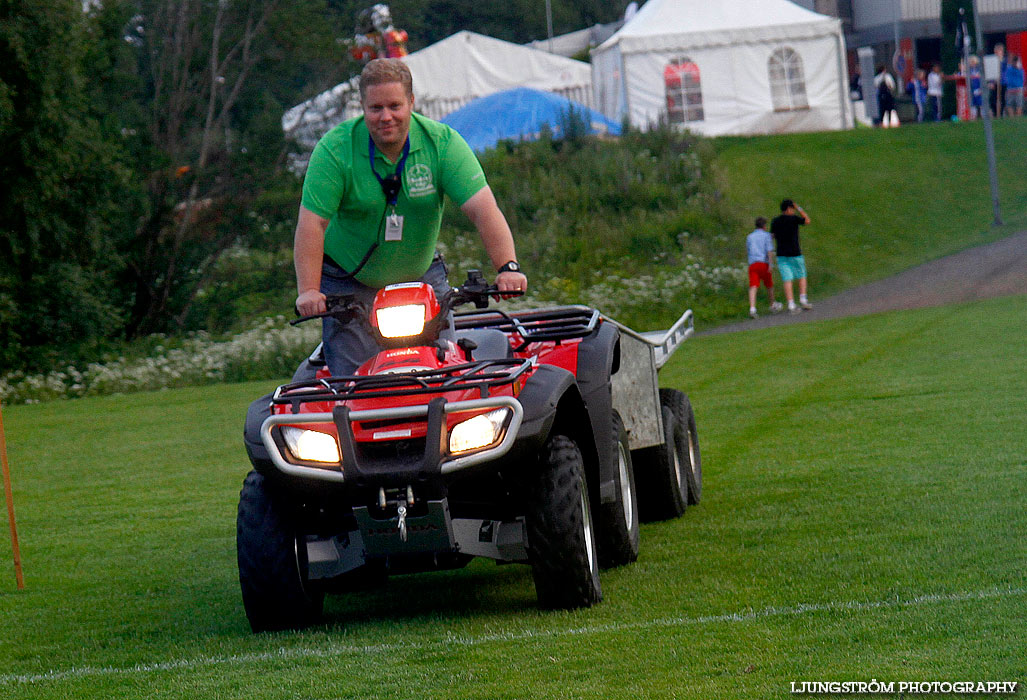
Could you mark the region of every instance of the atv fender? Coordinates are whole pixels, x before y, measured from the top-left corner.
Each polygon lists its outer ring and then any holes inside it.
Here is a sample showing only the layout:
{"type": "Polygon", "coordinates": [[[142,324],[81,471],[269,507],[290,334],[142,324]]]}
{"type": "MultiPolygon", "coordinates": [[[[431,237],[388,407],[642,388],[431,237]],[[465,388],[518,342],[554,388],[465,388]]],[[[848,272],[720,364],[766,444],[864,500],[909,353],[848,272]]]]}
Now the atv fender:
{"type": "Polygon", "coordinates": [[[587,480],[593,487],[594,491],[591,495],[594,503],[598,503],[598,482],[599,460],[595,438],[584,401],[575,376],[565,369],[551,365],[541,365],[528,380],[517,398],[523,406],[524,414],[516,445],[506,459],[517,461],[536,455],[553,431],[565,435],[575,440],[584,459],[587,480]]]}
{"type": "Polygon", "coordinates": [[[590,432],[594,437],[597,447],[599,463],[599,478],[592,480],[598,483],[602,503],[612,502],[615,498],[617,459],[615,452],[615,441],[606,438],[610,433],[612,424],[612,385],[611,378],[620,368],[620,331],[613,323],[602,323],[593,335],[582,340],[579,346],[577,362],[577,383],[586,407],[590,424],[590,432]]]}
{"type": "Polygon", "coordinates": [[[273,394],[269,393],[252,402],[247,411],[244,429],[244,443],[251,462],[256,470],[266,477],[269,472],[276,472],[266,448],[262,443],[259,432],[263,422],[271,413],[271,401],[273,394]]]}

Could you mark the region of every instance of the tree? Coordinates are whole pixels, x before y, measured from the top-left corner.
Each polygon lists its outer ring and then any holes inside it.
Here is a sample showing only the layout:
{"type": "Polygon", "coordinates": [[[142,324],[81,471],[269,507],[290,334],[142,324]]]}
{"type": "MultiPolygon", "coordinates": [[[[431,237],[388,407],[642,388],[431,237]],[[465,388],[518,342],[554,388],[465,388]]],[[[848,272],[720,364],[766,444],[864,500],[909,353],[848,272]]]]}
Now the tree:
{"type": "Polygon", "coordinates": [[[98,25],[118,26],[116,21],[102,22],[101,17],[130,17],[121,30],[127,46],[134,47],[136,87],[133,112],[122,110],[123,129],[132,134],[135,168],[146,192],[146,206],[125,249],[128,288],[132,301],[126,327],[128,337],[180,327],[192,298],[219,255],[247,234],[247,211],[254,198],[284,175],[285,144],[279,123],[283,109],[298,101],[308,83],[327,86],[323,78],[337,78],[333,70],[314,71],[314,79],[295,74],[298,67],[311,64],[319,53],[323,62],[344,56],[343,46],[334,44],[337,27],[326,5],[300,0],[121,0],[107,3],[96,11],[98,25]]]}
{"type": "MultiPolygon", "coordinates": [[[[411,50],[419,49],[461,30],[470,30],[508,41],[521,43],[546,38],[547,32],[544,0],[507,0],[501,3],[482,2],[478,0],[393,0],[388,3],[395,25],[409,33],[411,50]]],[[[629,0],[606,1],[598,0],[564,0],[552,3],[554,33],[560,34],[614,21],[621,18],[629,0]]],[[[347,21],[351,33],[355,17],[359,11],[374,4],[374,0],[329,0],[347,21]]]]}
{"type": "MultiPolygon", "coordinates": [[[[947,75],[957,74],[962,58],[962,42],[957,47],[957,37],[962,40],[961,22],[965,21],[972,42],[975,35],[975,27],[971,0],[942,0],[940,17],[942,26],[941,59],[942,71],[947,75]],[[964,12],[964,16],[960,16],[960,9],[964,12]]],[[[955,83],[946,80],[943,98],[943,114],[956,114],[956,100],[955,83]]]]}
{"type": "Polygon", "coordinates": [[[120,229],[119,223],[132,218],[133,192],[119,145],[105,137],[88,104],[82,71],[84,24],[79,0],[0,0],[0,247],[0,361],[6,367],[25,364],[27,347],[38,363],[51,361],[59,348],[97,342],[120,326],[121,299],[114,281],[122,264],[112,232],[120,229]],[[46,345],[51,352],[37,354],[46,345]]]}

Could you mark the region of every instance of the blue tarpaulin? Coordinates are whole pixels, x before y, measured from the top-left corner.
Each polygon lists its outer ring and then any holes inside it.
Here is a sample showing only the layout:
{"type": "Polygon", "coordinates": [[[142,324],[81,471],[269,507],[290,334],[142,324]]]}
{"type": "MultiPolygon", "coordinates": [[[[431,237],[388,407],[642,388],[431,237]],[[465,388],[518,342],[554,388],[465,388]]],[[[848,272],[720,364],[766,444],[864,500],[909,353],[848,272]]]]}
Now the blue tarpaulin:
{"type": "Polygon", "coordinates": [[[476,152],[494,147],[500,140],[536,140],[545,124],[555,137],[559,138],[569,110],[573,110],[587,124],[589,133],[620,135],[621,126],[600,113],[581,104],[555,94],[528,88],[516,88],[477,99],[444,117],[441,121],[451,126],[461,134],[476,152]]]}

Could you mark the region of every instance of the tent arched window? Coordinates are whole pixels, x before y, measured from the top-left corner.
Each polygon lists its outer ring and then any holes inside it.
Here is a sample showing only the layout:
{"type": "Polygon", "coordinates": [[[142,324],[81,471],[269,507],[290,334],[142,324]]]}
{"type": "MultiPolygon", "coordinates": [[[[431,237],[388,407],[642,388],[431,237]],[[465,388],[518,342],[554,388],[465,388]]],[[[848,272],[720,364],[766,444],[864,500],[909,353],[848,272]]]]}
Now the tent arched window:
{"type": "Polygon", "coordinates": [[[670,123],[682,123],[696,121],[700,121],[704,119],[700,72],[698,67],[689,57],[682,57],[673,60],[667,64],[664,70],[665,89],[668,119],[670,123]]]}
{"type": "Polygon", "coordinates": [[[775,50],[771,55],[768,62],[769,83],[774,111],[787,111],[808,109],[808,105],[802,59],[792,48],[783,47],[775,50]]]}

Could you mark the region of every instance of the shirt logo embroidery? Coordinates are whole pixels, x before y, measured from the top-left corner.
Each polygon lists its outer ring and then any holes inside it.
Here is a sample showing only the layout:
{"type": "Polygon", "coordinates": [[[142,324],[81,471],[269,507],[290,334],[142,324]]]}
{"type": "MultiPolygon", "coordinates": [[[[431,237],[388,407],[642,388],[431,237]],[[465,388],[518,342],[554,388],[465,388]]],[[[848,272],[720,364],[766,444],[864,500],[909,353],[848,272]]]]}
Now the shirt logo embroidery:
{"type": "Polygon", "coordinates": [[[408,176],[408,192],[409,196],[423,196],[435,193],[436,189],[433,182],[432,173],[430,167],[422,163],[411,166],[408,176]]]}

